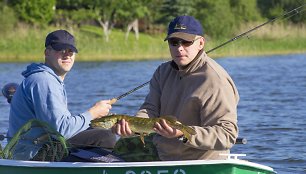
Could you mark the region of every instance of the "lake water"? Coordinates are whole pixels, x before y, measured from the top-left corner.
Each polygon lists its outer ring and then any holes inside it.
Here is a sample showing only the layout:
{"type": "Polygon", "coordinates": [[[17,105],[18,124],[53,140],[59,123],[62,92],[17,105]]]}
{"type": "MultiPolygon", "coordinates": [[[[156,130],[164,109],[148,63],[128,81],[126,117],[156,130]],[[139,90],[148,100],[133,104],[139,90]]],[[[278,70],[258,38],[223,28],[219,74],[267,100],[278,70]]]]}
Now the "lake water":
{"type": "MultiPolygon", "coordinates": [[[[236,84],[241,98],[238,110],[238,116],[240,131],[240,137],[247,138],[248,142],[246,145],[235,145],[231,153],[242,153],[248,156],[240,158],[272,167],[280,174],[293,174],[306,173],[306,58],[306,54],[298,54],[296,55],[280,55],[262,57],[232,58],[221,58],[216,60],[230,73],[236,84]]],[[[69,105],[71,112],[76,113],[82,112],[86,110],[95,102],[101,99],[110,99],[118,96],[149,80],[157,66],[164,61],[158,61],[118,62],[106,62],[76,63],[73,69],[66,77],[65,82],[68,95],[69,105]]],[[[148,85],[120,100],[113,106],[112,113],[134,115],[141,104],[148,90],[148,85]]],[[[27,64],[3,63],[0,66],[0,87],[2,88],[6,83],[13,82],[20,83],[23,78],[19,73],[25,69],[27,64]]],[[[7,132],[9,107],[5,99],[2,95],[0,98],[0,134],[7,132]]]]}

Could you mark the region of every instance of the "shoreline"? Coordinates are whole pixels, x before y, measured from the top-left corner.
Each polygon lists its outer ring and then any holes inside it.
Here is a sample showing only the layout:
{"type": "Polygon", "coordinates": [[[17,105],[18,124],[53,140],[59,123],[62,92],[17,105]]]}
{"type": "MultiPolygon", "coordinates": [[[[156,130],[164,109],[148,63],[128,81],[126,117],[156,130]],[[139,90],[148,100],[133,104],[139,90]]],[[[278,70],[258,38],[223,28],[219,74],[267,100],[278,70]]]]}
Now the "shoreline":
{"type": "MultiPolygon", "coordinates": [[[[87,56],[77,55],[76,60],[76,62],[103,62],[130,61],[140,61],[161,60],[167,60],[171,58],[169,53],[169,56],[163,55],[162,54],[158,56],[154,55],[134,55],[134,57],[127,56],[123,55],[112,55],[114,56],[106,55],[93,55],[87,56]]],[[[229,57],[235,58],[235,57],[239,58],[243,57],[246,58],[257,57],[261,57],[273,55],[283,55],[302,54],[306,54],[306,50],[291,51],[289,50],[285,50],[281,51],[274,51],[257,53],[243,54],[237,53],[239,54],[230,54],[225,52],[220,54],[216,53],[210,53],[209,56],[210,57],[214,59],[224,58],[229,57]]],[[[40,62],[44,61],[43,55],[39,57],[40,56],[34,55],[29,55],[21,57],[22,56],[16,55],[11,55],[9,56],[0,54],[0,63],[19,63],[36,62],[40,62]]]]}
{"type": "MultiPolygon", "coordinates": [[[[125,33],[117,30],[113,30],[109,42],[105,41],[103,36],[97,36],[89,32],[81,30],[74,30],[79,51],[76,58],[76,62],[91,62],[96,61],[100,62],[111,61],[134,61],[157,60],[166,60],[171,59],[167,42],[163,41],[165,35],[151,35],[140,33],[138,41],[132,34],[126,41],[125,38],[125,33]]],[[[279,32],[264,32],[264,34],[258,34],[244,37],[229,44],[227,44],[207,54],[212,58],[231,57],[241,57],[262,56],[273,55],[296,54],[301,54],[306,53],[306,45],[304,32],[300,29],[295,32],[285,33],[280,33],[282,28],[278,27],[279,32]],[[279,34],[275,36],[272,34],[279,34]]],[[[15,62],[13,63],[24,62],[39,62],[44,61],[44,49],[45,35],[51,28],[43,30],[33,29],[34,30],[25,29],[25,31],[20,30],[20,29],[3,37],[0,41],[0,63],[15,62]]],[[[221,45],[229,39],[214,39],[204,36],[206,40],[204,49],[208,51],[221,45]]]]}

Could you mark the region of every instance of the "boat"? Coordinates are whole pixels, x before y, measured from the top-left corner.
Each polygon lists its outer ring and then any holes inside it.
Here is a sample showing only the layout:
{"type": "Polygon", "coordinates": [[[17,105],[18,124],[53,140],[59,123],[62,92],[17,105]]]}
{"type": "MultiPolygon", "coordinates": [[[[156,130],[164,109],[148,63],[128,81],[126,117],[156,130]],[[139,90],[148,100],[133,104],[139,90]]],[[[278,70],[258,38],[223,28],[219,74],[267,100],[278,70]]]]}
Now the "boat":
{"type": "MultiPolygon", "coordinates": [[[[9,157],[8,152],[12,146],[11,144],[15,144],[13,140],[17,140],[13,138],[2,152],[3,154],[2,159],[0,159],[0,174],[20,174],[18,173],[27,174],[65,174],[273,174],[277,173],[271,167],[239,159],[237,157],[246,156],[245,154],[219,154],[223,156],[227,156],[227,159],[221,160],[195,160],[173,161],[151,161],[141,162],[137,161],[129,162],[123,160],[117,156],[113,156],[113,153],[105,150],[101,154],[90,151],[80,149],[71,151],[71,155],[88,160],[88,162],[77,162],[73,160],[73,162],[56,162],[36,161],[16,160],[12,158],[4,158],[9,157]]],[[[247,140],[239,138],[236,143],[245,144],[247,140]]],[[[34,120],[28,123],[37,124],[42,122],[34,120]]],[[[19,136],[19,131],[15,136],[19,136]]],[[[149,144],[146,140],[147,148],[149,144]]]]}
{"type": "Polygon", "coordinates": [[[143,162],[119,162],[111,163],[89,162],[52,162],[30,161],[0,159],[0,174],[15,174],[19,173],[26,174],[273,174],[277,173],[271,167],[243,160],[238,159],[236,154],[234,158],[231,157],[225,160],[197,160],[175,161],[165,161],[143,162]]]}
{"type": "MultiPolygon", "coordinates": [[[[152,161],[152,160],[144,162],[127,162],[116,156],[112,156],[112,152],[106,151],[105,154],[100,154],[80,149],[72,151],[71,154],[84,159],[97,160],[100,162],[61,162],[60,158],[57,162],[35,161],[17,160],[13,159],[11,155],[14,148],[24,137],[22,137],[24,133],[31,129],[32,126],[39,126],[43,128],[47,131],[46,136],[57,135],[58,141],[50,142],[53,147],[55,143],[60,143],[64,149],[68,149],[65,141],[59,133],[55,131],[47,124],[34,118],[27,123],[12,137],[10,141],[0,153],[0,174],[20,174],[18,173],[27,174],[275,174],[276,172],[270,167],[247,161],[238,159],[239,156],[245,156],[245,154],[219,154],[222,155],[226,155],[228,159],[222,160],[195,160],[173,161],[152,161]]],[[[57,147],[53,149],[55,154],[59,153],[62,158],[66,151],[56,151],[57,147]]],[[[242,138],[238,138],[236,143],[241,144],[245,144],[246,140],[242,138]]],[[[145,139],[146,147],[150,147],[150,143],[145,139]]],[[[138,137],[134,137],[134,140],[141,142],[138,137]]],[[[116,143],[120,146],[120,140],[116,143]]],[[[150,139],[150,135],[145,138],[150,139]]],[[[39,139],[34,141],[38,143],[39,139]]],[[[126,147],[123,143],[122,146],[126,147]]]]}

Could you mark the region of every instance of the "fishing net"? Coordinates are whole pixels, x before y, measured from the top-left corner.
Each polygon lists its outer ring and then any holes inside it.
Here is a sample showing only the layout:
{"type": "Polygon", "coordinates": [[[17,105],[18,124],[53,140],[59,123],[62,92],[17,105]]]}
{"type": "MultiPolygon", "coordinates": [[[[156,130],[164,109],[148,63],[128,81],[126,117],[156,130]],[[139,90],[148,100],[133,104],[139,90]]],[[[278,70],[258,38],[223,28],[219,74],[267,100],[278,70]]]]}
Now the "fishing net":
{"type": "Polygon", "coordinates": [[[145,144],[141,141],[140,137],[136,136],[134,137],[120,138],[117,142],[113,150],[114,153],[118,155],[123,159],[126,161],[133,162],[138,162],[143,161],[141,162],[148,161],[160,161],[155,145],[153,143],[153,139],[154,133],[144,137],[145,144]]]}
{"type": "MultiPolygon", "coordinates": [[[[63,136],[56,131],[52,128],[46,123],[35,119],[32,119],[23,126],[19,130],[10,140],[3,150],[0,146],[0,158],[7,159],[14,159],[15,154],[20,144],[24,145],[23,142],[25,140],[31,142],[30,144],[27,144],[26,148],[35,148],[39,147],[38,153],[30,160],[39,161],[61,161],[66,158],[69,154],[69,149],[73,148],[73,146],[67,143],[63,136]],[[34,139],[29,140],[26,135],[32,128],[41,128],[44,132],[43,136],[39,136],[34,139]]],[[[125,138],[120,138],[115,145],[112,152],[117,155],[125,161],[159,161],[158,153],[153,143],[153,139],[154,133],[144,137],[144,144],[138,136],[125,138]]]]}
{"type": "Polygon", "coordinates": [[[14,159],[15,154],[20,146],[18,145],[22,145],[26,148],[23,149],[33,148],[39,149],[38,153],[30,160],[45,161],[59,161],[68,155],[68,147],[65,138],[59,133],[47,124],[47,123],[34,119],[32,119],[19,129],[19,130],[10,140],[1,153],[2,158],[7,159],[14,159]],[[34,128],[39,128],[44,131],[43,135],[38,137],[34,139],[28,139],[26,136],[29,131],[34,128]],[[25,145],[24,141],[31,142],[25,145]]]}

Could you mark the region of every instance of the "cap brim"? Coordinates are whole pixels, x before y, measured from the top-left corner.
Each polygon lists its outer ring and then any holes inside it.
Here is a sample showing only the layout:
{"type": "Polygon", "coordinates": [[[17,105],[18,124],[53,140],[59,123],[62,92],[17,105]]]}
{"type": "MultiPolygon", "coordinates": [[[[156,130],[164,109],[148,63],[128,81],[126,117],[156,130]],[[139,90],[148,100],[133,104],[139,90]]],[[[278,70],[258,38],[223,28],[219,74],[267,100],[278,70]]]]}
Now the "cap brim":
{"type": "Polygon", "coordinates": [[[51,44],[51,46],[54,50],[59,51],[67,49],[70,49],[76,53],[78,53],[78,51],[73,45],[58,43],[54,44],[51,44]]]}
{"type": "Polygon", "coordinates": [[[173,33],[166,37],[164,40],[165,41],[171,38],[177,38],[182,39],[188,41],[193,41],[196,37],[197,35],[185,33],[183,32],[177,32],[173,33]]]}

